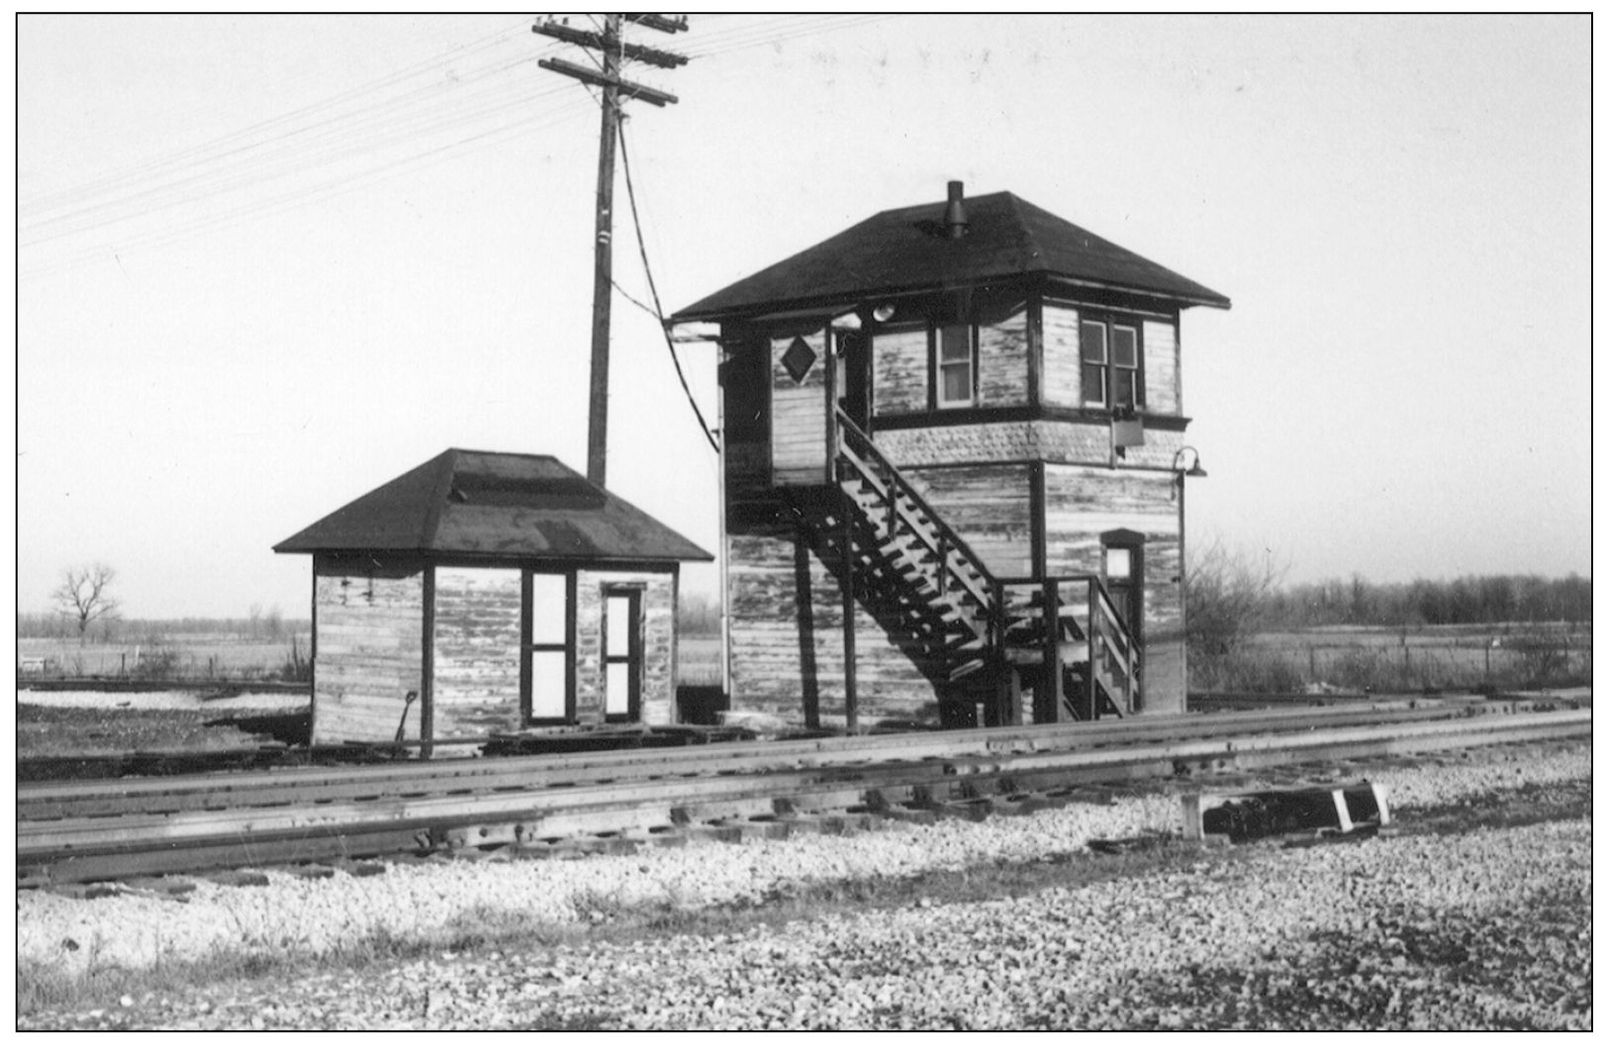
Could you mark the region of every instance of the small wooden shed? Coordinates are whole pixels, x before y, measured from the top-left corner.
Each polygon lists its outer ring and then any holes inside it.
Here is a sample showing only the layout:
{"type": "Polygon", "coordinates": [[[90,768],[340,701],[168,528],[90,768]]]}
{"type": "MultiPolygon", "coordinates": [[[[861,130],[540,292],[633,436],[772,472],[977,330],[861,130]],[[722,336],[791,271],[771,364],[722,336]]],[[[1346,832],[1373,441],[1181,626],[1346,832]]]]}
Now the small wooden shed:
{"type": "Polygon", "coordinates": [[[680,562],[713,559],[692,542],[550,456],[451,449],[357,499],[275,546],[275,552],[311,554],[313,561],[313,744],[402,740],[420,742],[425,754],[471,750],[475,739],[528,726],[676,721],[676,605],[680,562]]]}

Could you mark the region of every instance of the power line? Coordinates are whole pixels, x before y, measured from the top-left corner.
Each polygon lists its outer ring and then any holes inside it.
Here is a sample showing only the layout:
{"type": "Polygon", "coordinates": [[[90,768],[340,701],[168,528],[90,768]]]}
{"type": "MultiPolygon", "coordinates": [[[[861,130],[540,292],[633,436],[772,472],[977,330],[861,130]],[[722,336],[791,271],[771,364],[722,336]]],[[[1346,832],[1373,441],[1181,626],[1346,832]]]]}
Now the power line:
{"type": "Polygon", "coordinates": [[[237,147],[158,179],[124,185],[120,190],[67,211],[22,222],[23,245],[83,230],[269,180],[285,172],[297,172],[396,144],[415,145],[421,133],[482,119],[534,99],[560,94],[548,88],[524,97],[510,97],[500,79],[535,59],[523,56],[465,74],[450,85],[431,84],[395,98],[382,99],[361,109],[300,126],[276,138],[237,147]]]}
{"type": "MultiPolygon", "coordinates": [[[[124,168],[71,187],[27,197],[19,207],[19,273],[30,275],[107,255],[105,245],[61,252],[69,241],[124,225],[134,233],[121,237],[116,248],[172,242],[199,231],[326,198],[420,164],[437,162],[453,149],[470,148],[567,117],[573,107],[559,89],[520,90],[513,87],[536,56],[499,54],[529,22],[525,20],[415,63],[376,80],[193,147],[124,168]],[[272,197],[224,206],[225,201],[279,180],[286,186],[272,197]],[[214,203],[214,211],[191,218],[164,216],[168,211],[214,203]],[[534,103],[544,107],[533,119],[505,120],[506,115],[534,103]],[[140,231],[140,223],[161,225],[140,231]],[[47,259],[41,249],[58,254],[47,259]]],[[[700,58],[862,24],[876,17],[824,15],[776,17],[717,28],[701,36],[690,55],[700,58]]],[[[617,54],[619,67],[638,62],[617,54]]]]}
{"type": "Polygon", "coordinates": [[[649,262],[637,204],[623,121],[619,126],[619,141],[632,217],[644,270],[653,302],[653,308],[683,391],[711,448],[718,454],[719,444],[703,415],[691,391],[673,342],[669,333],[669,325],[664,313],[649,262]]]}
{"type": "MultiPolygon", "coordinates": [[[[170,224],[119,243],[116,249],[125,250],[134,246],[152,248],[167,245],[200,233],[230,227],[252,218],[279,213],[347,194],[375,183],[455,158],[464,151],[487,147],[504,138],[530,132],[578,116],[578,112],[569,112],[553,117],[523,120],[460,138],[427,151],[402,158],[389,165],[325,183],[297,189],[224,212],[198,218],[176,226],[170,224]]],[[[104,259],[112,247],[94,246],[49,263],[19,270],[20,277],[29,278],[71,269],[104,259]]]]}
{"type": "Polygon", "coordinates": [[[526,23],[522,20],[513,25],[418,62],[366,84],[232,132],[208,142],[109,172],[90,181],[23,200],[25,207],[51,207],[68,201],[67,197],[102,190],[107,186],[121,185],[148,172],[190,161],[301,117],[319,112],[429,72],[448,68],[452,62],[512,39],[516,30],[526,23]]]}

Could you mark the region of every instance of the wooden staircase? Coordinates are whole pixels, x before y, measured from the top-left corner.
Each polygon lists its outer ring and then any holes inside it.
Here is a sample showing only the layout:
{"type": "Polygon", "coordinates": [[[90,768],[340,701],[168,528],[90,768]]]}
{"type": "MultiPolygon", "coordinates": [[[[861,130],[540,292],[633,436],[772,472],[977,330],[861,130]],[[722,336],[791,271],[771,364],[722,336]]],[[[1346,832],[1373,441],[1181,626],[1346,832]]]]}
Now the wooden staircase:
{"type": "Polygon", "coordinates": [[[839,408],[834,423],[834,487],[793,490],[790,496],[799,520],[813,532],[815,551],[937,689],[940,720],[948,727],[1084,720],[1123,715],[1139,709],[1139,651],[1098,574],[1000,579],[839,408]]]}

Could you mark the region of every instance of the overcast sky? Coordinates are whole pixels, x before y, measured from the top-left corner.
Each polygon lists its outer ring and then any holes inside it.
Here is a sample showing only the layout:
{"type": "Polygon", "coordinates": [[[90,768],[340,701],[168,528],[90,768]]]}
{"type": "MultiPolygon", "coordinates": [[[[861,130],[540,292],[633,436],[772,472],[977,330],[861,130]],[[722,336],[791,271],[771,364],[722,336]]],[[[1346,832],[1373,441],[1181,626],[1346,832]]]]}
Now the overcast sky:
{"type": "MultiPolygon", "coordinates": [[[[630,103],[627,136],[651,260],[666,310],[674,310],[883,209],[940,200],[950,178],[974,194],[1007,190],[1233,298],[1232,311],[1188,310],[1182,320],[1184,407],[1209,478],[1189,483],[1189,545],[1224,544],[1286,562],[1293,581],[1358,573],[1378,582],[1477,573],[1590,574],[1590,22],[1585,18],[704,16],[676,37],[635,30],[633,39],[694,56],[677,72],[632,67],[630,75],[681,98],[666,110],[630,103]]],[[[100,559],[116,567],[127,616],[243,615],[253,602],[307,616],[309,560],[271,554],[272,544],[448,447],[551,453],[584,472],[597,107],[585,87],[536,67],[536,58],[569,51],[514,14],[439,17],[23,16],[18,20],[18,610],[42,610],[63,567],[100,559]]],[[[653,319],[616,297],[609,487],[711,550],[718,542],[717,463],[689,413],[653,319]]],[[[647,299],[621,175],[617,192],[616,279],[631,296],[647,299]]],[[[704,411],[716,412],[712,347],[680,348],[704,411]]],[[[690,588],[714,591],[716,569],[687,567],[690,588]]]]}

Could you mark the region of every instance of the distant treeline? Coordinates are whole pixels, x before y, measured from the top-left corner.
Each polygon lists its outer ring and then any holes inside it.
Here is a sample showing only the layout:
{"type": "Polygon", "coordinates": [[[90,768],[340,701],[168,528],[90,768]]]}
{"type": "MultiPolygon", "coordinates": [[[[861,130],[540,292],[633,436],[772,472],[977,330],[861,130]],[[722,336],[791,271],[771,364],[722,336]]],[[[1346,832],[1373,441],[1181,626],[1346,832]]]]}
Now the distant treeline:
{"type": "Polygon", "coordinates": [[[1420,579],[1407,583],[1374,583],[1360,577],[1268,589],[1267,615],[1278,629],[1295,629],[1325,625],[1366,625],[1395,626],[1553,622],[1588,623],[1592,620],[1592,580],[1575,574],[1564,578],[1498,575],[1465,577],[1435,581],[1420,579]]]}
{"type": "MultiPolygon", "coordinates": [[[[293,634],[305,635],[311,628],[310,620],[301,618],[285,618],[276,607],[246,618],[196,618],[144,619],[104,618],[92,623],[87,634],[89,642],[151,642],[163,637],[181,634],[233,635],[245,639],[287,640],[293,634]]],[[[17,638],[77,638],[76,624],[70,619],[54,613],[17,613],[17,638]]]]}
{"type": "Polygon", "coordinates": [[[678,630],[684,635],[717,636],[720,632],[720,603],[718,599],[705,593],[683,591],[680,596],[678,611],[678,630]]]}

